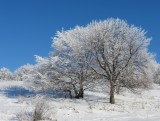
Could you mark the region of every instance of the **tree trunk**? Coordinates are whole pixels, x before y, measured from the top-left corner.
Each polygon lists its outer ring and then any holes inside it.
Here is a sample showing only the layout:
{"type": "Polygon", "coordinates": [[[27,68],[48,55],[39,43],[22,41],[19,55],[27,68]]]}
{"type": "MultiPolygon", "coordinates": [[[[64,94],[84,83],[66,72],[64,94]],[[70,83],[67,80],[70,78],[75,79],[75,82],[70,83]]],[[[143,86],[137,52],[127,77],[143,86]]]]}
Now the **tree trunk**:
{"type": "Polygon", "coordinates": [[[115,87],[113,83],[111,83],[110,90],[110,102],[111,104],[115,104],[114,91],[115,93],[115,87]]]}
{"type": "Polygon", "coordinates": [[[70,90],[69,91],[69,96],[71,100],[72,98],[72,94],[70,90]]]}
{"type": "Polygon", "coordinates": [[[75,97],[75,98],[80,99],[78,98],[83,98],[84,96],[84,92],[83,88],[80,88],[79,92],[78,93],[75,97]]]}
{"type": "MultiPolygon", "coordinates": [[[[84,97],[84,93],[83,82],[83,76],[81,76],[80,83],[80,88],[77,96],[75,97],[78,98],[83,98],[84,97]]],[[[83,74],[82,73],[82,75],[83,75],[83,74]]]]}
{"type": "Polygon", "coordinates": [[[79,97],[82,98],[84,97],[84,91],[82,87],[79,91],[79,97]]]}

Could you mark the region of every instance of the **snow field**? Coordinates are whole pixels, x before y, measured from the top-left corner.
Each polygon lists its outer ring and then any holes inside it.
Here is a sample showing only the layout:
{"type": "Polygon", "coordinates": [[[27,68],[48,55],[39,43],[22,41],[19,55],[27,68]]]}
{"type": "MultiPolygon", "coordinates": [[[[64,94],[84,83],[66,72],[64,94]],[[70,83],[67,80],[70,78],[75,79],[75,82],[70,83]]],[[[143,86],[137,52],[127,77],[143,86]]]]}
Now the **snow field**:
{"type": "Polygon", "coordinates": [[[19,96],[15,97],[10,97],[6,94],[5,94],[3,90],[7,89],[8,87],[21,86],[24,84],[21,82],[0,82],[0,90],[1,88],[0,97],[0,102],[1,106],[0,111],[0,121],[18,121],[17,116],[18,114],[22,114],[27,112],[29,113],[33,112],[35,105],[40,98],[41,98],[46,101],[49,106],[49,110],[48,115],[51,119],[59,121],[160,121],[160,90],[159,86],[155,87],[153,89],[146,91],[142,91],[144,92],[140,95],[134,94],[126,91],[119,95],[115,95],[116,100],[116,104],[115,105],[109,104],[109,100],[107,96],[104,91],[87,91],[86,90],[84,99],[76,99],[54,98],[46,98],[45,96],[28,97],[19,96]]]}

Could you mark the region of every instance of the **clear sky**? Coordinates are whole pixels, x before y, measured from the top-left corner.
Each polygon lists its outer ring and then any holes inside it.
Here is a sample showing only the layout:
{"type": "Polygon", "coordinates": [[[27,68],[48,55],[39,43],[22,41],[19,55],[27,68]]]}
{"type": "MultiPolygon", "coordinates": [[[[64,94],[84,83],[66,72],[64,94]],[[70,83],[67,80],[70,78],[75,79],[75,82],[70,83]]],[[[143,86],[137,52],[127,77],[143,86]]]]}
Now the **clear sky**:
{"type": "Polygon", "coordinates": [[[140,26],[147,31],[148,31],[147,36],[153,38],[149,47],[149,51],[156,54],[156,60],[160,63],[160,0],[0,0],[0,68],[5,67],[9,68],[12,71],[21,66],[28,63],[33,64],[35,63],[34,55],[39,55],[45,57],[52,50],[51,45],[52,41],[51,37],[55,35],[56,31],[62,29],[62,26],[65,30],[71,28],[77,25],[85,25],[94,20],[102,20],[106,19],[110,17],[123,19],[127,20],[129,24],[133,24],[137,26],[140,26]]]}

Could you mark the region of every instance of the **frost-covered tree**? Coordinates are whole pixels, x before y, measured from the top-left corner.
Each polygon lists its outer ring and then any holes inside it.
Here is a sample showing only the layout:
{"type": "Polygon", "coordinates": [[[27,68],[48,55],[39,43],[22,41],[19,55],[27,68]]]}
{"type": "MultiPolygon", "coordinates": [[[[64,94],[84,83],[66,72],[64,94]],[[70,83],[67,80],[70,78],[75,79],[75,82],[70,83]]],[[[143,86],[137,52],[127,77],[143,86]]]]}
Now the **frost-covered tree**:
{"type": "Polygon", "coordinates": [[[53,81],[55,77],[52,76],[54,75],[54,69],[53,71],[52,66],[48,58],[44,58],[36,55],[35,57],[36,59],[37,64],[36,62],[34,69],[32,73],[32,76],[31,76],[33,84],[33,88],[36,90],[43,91],[45,92],[45,90],[52,88],[54,84],[53,85],[53,81]],[[53,77],[53,80],[52,78],[53,77]]]}
{"type": "Polygon", "coordinates": [[[14,76],[13,75],[11,71],[10,73],[10,70],[4,67],[5,68],[1,68],[0,71],[0,80],[5,81],[10,81],[14,80],[14,76]]]}
{"type": "Polygon", "coordinates": [[[66,87],[68,86],[64,85],[60,85],[56,80],[62,78],[62,75],[61,75],[54,70],[53,63],[53,59],[52,57],[52,61],[48,58],[44,58],[36,55],[35,58],[36,60],[36,64],[32,66],[31,71],[30,69],[29,73],[25,74],[26,75],[24,79],[23,77],[23,81],[25,81],[25,86],[31,90],[32,90],[44,93],[49,91],[61,91],[66,92],[66,87]]]}
{"type": "Polygon", "coordinates": [[[95,63],[91,67],[94,71],[103,77],[107,79],[105,80],[110,82],[110,103],[114,105],[115,101],[114,95],[116,86],[120,83],[124,86],[129,87],[130,83],[128,82],[132,82],[132,87],[137,88],[137,84],[142,81],[140,80],[146,81],[142,78],[146,77],[146,73],[145,73],[144,69],[148,67],[145,66],[152,60],[153,56],[148,52],[147,47],[151,39],[146,37],[146,32],[140,28],[136,27],[132,25],[128,25],[125,21],[118,19],[108,19],[108,20],[97,22],[93,22],[89,25],[88,26],[89,29],[91,34],[90,39],[90,45],[85,46],[90,47],[95,59],[95,63]]]}
{"type": "MultiPolygon", "coordinates": [[[[51,87],[51,86],[48,73],[49,72],[49,68],[52,66],[49,64],[49,60],[47,58],[43,58],[39,56],[35,55],[37,56],[35,56],[36,60],[37,63],[34,65],[32,66],[28,66],[30,67],[26,69],[28,69],[26,74],[21,73],[23,74],[21,75],[25,75],[24,81],[26,82],[25,84],[29,89],[37,91],[43,91],[43,92],[47,89],[51,87]]],[[[26,67],[28,67],[27,65],[26,67]]]]}
{"type": "Polygon", "coordinates": [[[53,58],[53,62],[56,70],[61,76],[62,77],[57,80],[57,84],[61,85],[67,90],[72,92],[75,98],[83,98],[84,90],[90,88],[93,83],[93,79],[96,79],[93,76],[91,68],[89,66],[88,62],[91,62],[92,58],[92,55],[90,51],[87,51],[85,47],[83,47],[81,43],[85,43],[86,41],[87,36],[88,36],[86,32],[83,28],[84,27],[75,27],[77,28],[67,31],[57,32],[57,34],[55,38],[53,39],[53,43],[54,53],[51,57],[51,62],[53,58]]]}
{"type": "Polygon", "coordinates": [[[117,85],[116,87],[116,91],[119,95],[119,93],[121,87],[125,87],[134,92],[135,92],[136,87],[137,88],[144,88],[142,89],[150,88],[152,87],[153,79],[154,81],[154,76],[157,66],[157,62],[152,59],[151,60],[149,59],[145,66],[146,67],[144,67],[139,71],[140,70],[135,70],[129,66],[128,65],[128,69],[127,67],[124,72],[121,76],[120,80],[117,85]]]}
{"type": "Polygon", "coordinates": [[[14,73],[15,77],[16,80],[19,81],[24,81],[27,77],[28,79],[28,77],[31,73],[33,69],[34,66],[29,64],[27,64],[20,67],[21,68],[16,69],[14,73]]]}

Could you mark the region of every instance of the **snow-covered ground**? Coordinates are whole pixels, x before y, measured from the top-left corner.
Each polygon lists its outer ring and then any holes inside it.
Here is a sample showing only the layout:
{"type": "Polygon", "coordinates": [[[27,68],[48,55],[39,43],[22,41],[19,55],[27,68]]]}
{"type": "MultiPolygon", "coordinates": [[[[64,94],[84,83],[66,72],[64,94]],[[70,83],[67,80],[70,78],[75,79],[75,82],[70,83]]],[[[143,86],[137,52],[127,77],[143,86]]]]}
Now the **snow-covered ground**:
{"type": "MultiPolygon", "coordinates": [[[[85,98],[83,99],[75,99],[51,98],[44,98],[50,106],[50,110],[52,110],[52,112],[50,116],[58,121],[160,121],[160,87],[157,85],[155,85],[154,88],[147,91],[143,91],[141,95],[131,93],[127,91],[122,93],[119,95],[115,95],[116,99],[116,104],[114,105],[108,103],[108,98],[109,96],[104,92],[106,91],[86,91],[85,94],[85,98]]],[[[1,103],[0,110],[0,121],[17,121],[17,114],[23,113],[28,111],[29,112],[33,110],[34,109],[34,105],[37,99],[37,97],[29,97],[23,94],[25,94],[29,95],[29,92],[23,88],[23,82],[0,82],[0,105],[1,103]]]]}

